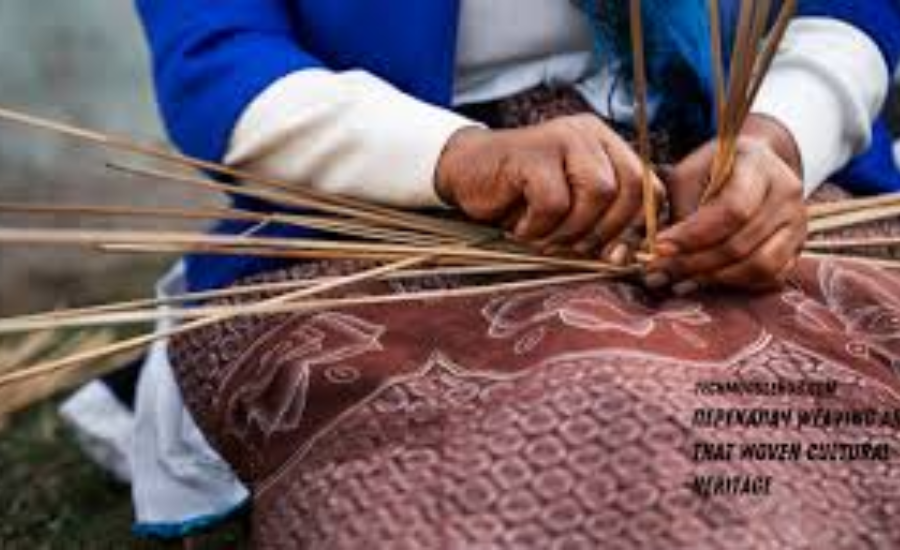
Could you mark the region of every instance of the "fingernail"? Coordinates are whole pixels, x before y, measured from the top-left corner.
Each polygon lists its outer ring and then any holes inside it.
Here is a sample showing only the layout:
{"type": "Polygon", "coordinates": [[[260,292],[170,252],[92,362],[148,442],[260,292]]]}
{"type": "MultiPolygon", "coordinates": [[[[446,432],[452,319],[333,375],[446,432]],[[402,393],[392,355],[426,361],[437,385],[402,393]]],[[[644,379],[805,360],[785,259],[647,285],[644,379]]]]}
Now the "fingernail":
{"type": "Polygon", "coordinates": [[[667,241],[661,241],[656,244],[655,251],[657,256],[664,257],[671,257],[677,255],[678,251],[677,247],[674,243],[667,241]]]}
{"type": "Polygon", "coordinates": [[[613,248],[609,256],[609,261],[613,264],[618,266],[622,266],[626,263],[629,252],[629,247],[621,242],[613,248]]]}
{"type": "Polygon", "coordinates": [[[700,285],[694,281],[683,281],[673,287],[673,291],[676,296],[683,297],[694,294],[700,289],[700,285]]]}
{"type": "Polygon", "coordinates": [[[654,290],[663,288],[669,285],[670,280],[669,276],[664,273],[660,272],[649,273],[644,279],[644,282],[647,287],[654,290]]]}

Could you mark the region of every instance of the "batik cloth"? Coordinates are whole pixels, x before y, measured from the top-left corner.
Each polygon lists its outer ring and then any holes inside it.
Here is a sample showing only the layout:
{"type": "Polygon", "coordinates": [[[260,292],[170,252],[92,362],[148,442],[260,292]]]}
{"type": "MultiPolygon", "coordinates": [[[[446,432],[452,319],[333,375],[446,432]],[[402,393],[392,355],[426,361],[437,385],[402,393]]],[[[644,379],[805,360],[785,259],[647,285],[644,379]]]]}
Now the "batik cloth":
{"type": "MultiPolygon", "coordinates": [[[[198,426],[252,492],[253,541],[261,548],[891,548],[900,547],[900,429],[889,421],[900,408],[900,273],[839,261],[802,261],[785,290],[760,296],[712,290],[684,300],[650,293],[628,282],[590,282],[484,296],[233,319],[175,339],[169,347],[177,381],[198,426]],[[695,461],[695,444],[797,444],[814,455],[803,461],[695,461]],[[884,414],[884,422],[798,430],[776,411],[834,410],[836,415],[874,410],[884,414]],[[813,388],[834,385],[833,394],[764,395],[705,392],[701,388],[729,382],[813,388]],[[732,409],[771,412],[771,423],[713,428],[705,420],[732,409]],[[705,496],[701,490],[706,479],[745,479],[740,496],[705,496]],[[869,449],[868,460],[840,460],[854,453],[869,449]]],[[[297,280],[354,273],[369,266],[354,262],[319,262],[272,272],[246,282],[297,280]]],[[[449,276],[416,280],[366,283],[340,293],[351,296],[456,288],[463,282],[449,276]]],[[[897,222],[858,230],[870,234],[900,234],[897,222]]],[[[559,102],[544,106],[559,115],[559,102]]]]}

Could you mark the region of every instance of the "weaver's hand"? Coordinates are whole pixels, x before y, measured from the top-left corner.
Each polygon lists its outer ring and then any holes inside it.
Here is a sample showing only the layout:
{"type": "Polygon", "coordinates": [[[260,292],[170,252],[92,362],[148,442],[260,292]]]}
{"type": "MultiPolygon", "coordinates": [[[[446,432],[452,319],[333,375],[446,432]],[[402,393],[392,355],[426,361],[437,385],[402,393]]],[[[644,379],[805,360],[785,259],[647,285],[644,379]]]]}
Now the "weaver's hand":
{"type": "Polygon", "coordinates": [[[737,144],[737,156],[732,176],[720,193],[698,208],[701,197],[708,181],[714,154],[713,144],[708,144],[664,175],[677,224],[658,236],[658,259],[650,264],[647,281],[650,286],[661,287],[672,283],[678,293],[688,293],[704,285],[735,287],[754,290],[767,290],[782,285],[795,266],[807,236],[807,220],[800,174],[802,170],[799,154],[792,135],[772,118],[751,116],[737,144]]]}
{"type": "Polygon", "coordinates": [[[501,225],[522,241],[544,248],[571,248],[586,255],[606,247],[618,262],[624,260],[621,246],[610,247],[639,217],[642,205],[641,164],[631,147],[597,117],[590,115],[579,115],[559,119],[529,128],[500,131],[465,129],[453,136],[440,159],[436,180],[439,196],[476,220],[501,225]]]}

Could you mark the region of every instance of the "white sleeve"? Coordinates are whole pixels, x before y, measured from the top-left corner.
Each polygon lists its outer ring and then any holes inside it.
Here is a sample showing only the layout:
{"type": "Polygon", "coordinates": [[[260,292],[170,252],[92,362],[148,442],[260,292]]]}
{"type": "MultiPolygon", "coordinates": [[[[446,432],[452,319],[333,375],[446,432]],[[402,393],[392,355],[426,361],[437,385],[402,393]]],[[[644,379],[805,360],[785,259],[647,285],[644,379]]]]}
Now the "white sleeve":
{"type": "Polygon", "coordinates": [[[871,128],[888,95],[890,76],[882,55],[873,40],[855,27],[832,18],[810,17],[797,19],[791,24],[753,108],[753,112],[771,116],[785,125],[795,138],[803,161],[806,193],[810,194],[854,156],[867,149],[872,139],[871,128]]]}
{"type": "Polygon", "coordinates": [[[298,185],[307,185],[322,191],[399,207],[429,207],[442,205],[434,187],[434,177],[439,158],[447,142],[456,130],[476,124],[452,112],[431,105],[404,94],[384,81],[364,71],[336,72],[316,69],[301,71],[287,76],[273,84],[255,99],[241,116],[233,132],[225,162],[230,165],[270,176],[298,185]]]}

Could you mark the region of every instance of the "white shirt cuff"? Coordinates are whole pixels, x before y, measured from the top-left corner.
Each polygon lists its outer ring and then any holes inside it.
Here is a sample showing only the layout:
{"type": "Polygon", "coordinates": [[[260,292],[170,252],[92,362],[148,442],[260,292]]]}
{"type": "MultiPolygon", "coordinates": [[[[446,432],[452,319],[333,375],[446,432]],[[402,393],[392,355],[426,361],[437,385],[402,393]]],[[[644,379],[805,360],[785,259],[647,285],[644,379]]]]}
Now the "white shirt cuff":
{"type": "Polygon", "coordinates": [[[867,148],[872,140],[871,127],[886,99],[889,85],[889,74],[882,55],[873,40],[855,27],[834,19],[817,17],[798,19],[792,22],[753,107],[752,112],[770,116],[782,123],[792,134],[798,146],[804,168],[804,181],[807,194],[811,194],[854,156],[867,148]]]}
{"type": "Polygon", "coordinates": [[[425,103],[403,93],[376,77],[363,71],[338,72],[317,69],[301,71],[287,76],[273,84],[255,99],[242,115],[233,132],[225,162],[230,165],[257,172],[298,185],[307,185],[325,192],[358,198],[392,206],[413,208],[443,206],[434,187],[435,173],[440,156],[450,137],[460,129],[477,124],[452,112],[425,103]]]}

